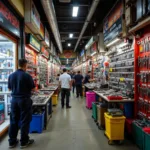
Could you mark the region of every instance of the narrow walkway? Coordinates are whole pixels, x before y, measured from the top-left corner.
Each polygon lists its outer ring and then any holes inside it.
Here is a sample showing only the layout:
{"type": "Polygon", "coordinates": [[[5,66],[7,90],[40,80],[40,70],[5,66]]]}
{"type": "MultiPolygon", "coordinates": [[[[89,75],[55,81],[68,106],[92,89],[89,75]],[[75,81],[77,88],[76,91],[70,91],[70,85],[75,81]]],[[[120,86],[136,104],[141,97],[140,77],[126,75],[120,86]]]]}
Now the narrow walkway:
{"type": "MultiPolygon", "coordinates": [[[[85,99],[76,99],[75,95],[72,94],[71,99],[71,104],[72,108],[68,110],[64,109],[63,111],[61,108],[60,103],[59,101],[59,106],[57,106],[54,110],[53,116],[49,123],[48,128],[48,129],[41,134],[31,134],[31,138],[35,138],[35,144],[28,148],[26,149],[31,150],[138,150],[138,148],[129,142],[125,140],[125,144],[121,146],[109,146],[107,142],[108,142],[107,138],[104,136],[104,132],[98,129],[91,116],[92,113],[91,110],[87,110],[85,107],[85,99]]],[[[7,150],[8,148],[8,137],[4,138],[0,143],[0,149],[3,150],[7,150]]],[[[13,150],[19,150],[19,145],[18,147],[13,150]]]]}

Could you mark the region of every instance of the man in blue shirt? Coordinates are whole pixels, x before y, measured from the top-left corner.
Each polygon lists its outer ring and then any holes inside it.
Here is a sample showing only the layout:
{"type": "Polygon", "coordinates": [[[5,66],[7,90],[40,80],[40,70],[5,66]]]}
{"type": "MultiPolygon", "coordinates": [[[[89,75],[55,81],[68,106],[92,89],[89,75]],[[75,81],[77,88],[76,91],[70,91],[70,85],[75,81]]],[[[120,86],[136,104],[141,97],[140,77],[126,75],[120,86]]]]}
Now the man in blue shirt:
{"type": "Polygon", "coordinates": [[[20,141],[21,143],[21,148],[25,148],[26,147],[34,142],[34,140],[29,139],[29,135],[28,137],[29,132],[29,128],[30,122],[32,118],[32,100],[30,99],[31,95],[31,91],[35,89],[34,81],[33,80],[31,76],[27,73],[26,74],[27,64],[27,60],[23,59],[20,59],[19,62],[19,69],[10,75],[8,81],[8,87],[11,92],[12,90],[11,97],[12,95],[11,108],[10,122],[9,135],[9,148],[14,148],[18,143],[17,136],[19,128],[18,125],[20,121],[21,137],[20,141]]]}
{"type": "Polygon", "coordinates": [[[80,71],[78,71],[77,76],[76,74],[74,78],[76,87],[77,98],[80,96],[82,96],[82,85],[83,77],[80,73],[80,71]]]}

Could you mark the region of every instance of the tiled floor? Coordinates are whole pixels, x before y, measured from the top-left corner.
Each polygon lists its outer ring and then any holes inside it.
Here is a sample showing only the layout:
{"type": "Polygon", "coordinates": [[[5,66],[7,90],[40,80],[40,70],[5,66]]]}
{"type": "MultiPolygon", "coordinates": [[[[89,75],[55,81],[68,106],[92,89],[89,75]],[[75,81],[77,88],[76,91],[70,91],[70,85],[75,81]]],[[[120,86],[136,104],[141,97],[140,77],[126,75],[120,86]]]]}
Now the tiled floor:
{"type": "MultiPolygon", "coordinates": [[[[40,149],[47,150],[138,150],[138,148],[134,145],[128,141],[125,141],[124,145],[118,146],[110,146],[109,147],[107,138],[104,136],[104,132],[98,129],[95,123],[91,117],[92,111],[85,108],[85,99],[76,99],[75,95],[72,94],[71,99],[71,103],[72,109],[66,110],[67,109],[62,110],[60,106],[60,101],[59,104],[54,110],[53,116],[49,123],[48,128],[48,129],[41,134],[31,134],[30,136],[35,139],[35,144],[34,144],[30,147],[26,148],[29,150],[42,150],[40,149]]],[[[0,141],[0,150],[7,150],[8,148],[8,137],[6,136],[5,138],[0,141]]],[[[18,146],[13,150],[18,150],[19,148],[19,144],[18,146]]]]}

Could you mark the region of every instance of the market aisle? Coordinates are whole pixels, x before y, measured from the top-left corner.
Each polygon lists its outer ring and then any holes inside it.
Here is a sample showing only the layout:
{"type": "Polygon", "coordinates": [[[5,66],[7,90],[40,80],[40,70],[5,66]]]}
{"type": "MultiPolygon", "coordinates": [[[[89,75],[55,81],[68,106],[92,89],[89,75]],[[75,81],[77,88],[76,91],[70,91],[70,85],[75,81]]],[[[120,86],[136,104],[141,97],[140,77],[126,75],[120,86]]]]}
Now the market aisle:
{"type": "MultiPolygon", "coordinates": [[[[72,94],[71,99],[71,104],[74,108],[67,110],[66,109],[62,110],[59,102],[59,106],[57,106],[54,110],[53,116],[48,126],[48,129],[41,134],[31,134],[31,138],[35,138],[35,144],[28,148],[26,149],[31,150],[42,150],[40,149],[49,150],[132,150],[138,150],[138,148],[130,143],[128,142],[124,142],[126,143],[122,146],[109,146],[107,143],[107,139],[104,135],[104,132],[99,130],[91,117],[91,110],[87,110],[85,107],[85,99],[81,99],[77,100],[75,96],[75,95],[72,94]]],[[[5,150],[9,149],[8,148],[8,137],[6,137],[0,144],[0,149],[5,150]]],[[[19,149],[19,145],[18,147],[13,150],[18,149],[19,149]]]]}

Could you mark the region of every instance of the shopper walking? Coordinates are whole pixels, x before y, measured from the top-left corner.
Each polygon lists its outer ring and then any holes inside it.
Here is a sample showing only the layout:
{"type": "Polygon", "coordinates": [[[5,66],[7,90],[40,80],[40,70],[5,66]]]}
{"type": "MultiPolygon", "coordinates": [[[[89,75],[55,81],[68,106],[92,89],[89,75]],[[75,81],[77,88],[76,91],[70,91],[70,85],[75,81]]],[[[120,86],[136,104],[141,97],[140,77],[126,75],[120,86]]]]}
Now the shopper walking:
{"type": "Polygon", "coordinates": [[[71,107],[69,104],[70,91],[72,86],[71,76],[67,74],[67,71],[64,67],[63,72],[64,73],[60,76],[59,81],[61,88],[61,104],[63,109],[65,104],[64,102],[66,97],[66,106],[67,110],[68,108],[72,108],[71,107]]]}
{"type": "Polygon", "coordinates": [[[77,76],[76,74],[74,78],[76,87],[77,98],[80,96],[82,96],[82,87],[83,77],[80,73],[80,71],[78,71],[77,76]]]}
{"type": "Polygon", "coordinates": [[[29,138],[28,133],[29,135],[29,128],[30,122],[32,118],[32,100],[30,99],[32,90],[35,90],[35,86],[32,77],[28,74],[26,73],[27,65],[27,60],[23,59],[20,59],[19,62],[19,69],[15,72],[10,75],[8,81],[8,87],[11,92],[12,99],[11,104],[10,126],[9,131],[9,148],[14,148],[18,143],[17,136],[19,128],[18,124],[20,124],[21,133],[21,137],[20,141],[21,143],[20,147],[23,148],[27,147],[28,146],[34,142],[34,140],[29,138]]]}

